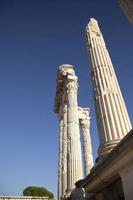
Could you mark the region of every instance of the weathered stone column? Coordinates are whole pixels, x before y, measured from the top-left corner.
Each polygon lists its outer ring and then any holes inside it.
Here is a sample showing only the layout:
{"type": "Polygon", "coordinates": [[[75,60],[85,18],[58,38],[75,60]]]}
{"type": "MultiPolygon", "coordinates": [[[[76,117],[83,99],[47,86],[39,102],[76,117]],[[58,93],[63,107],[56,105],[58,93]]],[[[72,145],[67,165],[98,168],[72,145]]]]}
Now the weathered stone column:
{"type": "Polygon", "coordinates": [[[66,195],[67,181],[67,105],[65,101],[64,100],[63,109],[63,127],[62,142],[62,197],[64,197],[65,193],[66,195]]]}
{"type": "Polygon", "coordinates": [[[76,185],[74,185],[76,181],[83,178],[82,168],[81,147],[80,137],[79,126],[78,105],[77,104],[77,92],[78,88],[77,77],[74,70],[72,65],[66,64],[60,66],[57,75],[57,83],[55,100],[54,111],[59,114],[60,132],[60,136],[59,141],[60,139],[59,148],[59,163],[58,184],[58,200],[59,200],[65,196],[70,194],[70,193],[75,186],[76,185]]]}
{"type": "Polygon", "coordinates": [[[81,147],[80,139],[79,124],[78,112],[77,97],[77,92],[78,88],[77,77],[74,75],[67,75],[66,80],[67,98],[67,124],[68,142],[68,154],[67,177],[67,194],[71,194],[70,193],[75,186],[74,187],[74,183],[78,180],[83,178],[82,169],[81,147]]]}
{"type": "Polygon", "coordinates": [[[81,119],[81,124],[83,136],[83,148],[84,160],[85,172],[85,176],[87,176],[90,172],[90,171],[94,164],[93,163],[92,147],[91,142],[90,133],[89,131],[90,123],[88,119],[83,119],[82,121],[81,119]]]}
{"type": "Polygon", "coordinates": [[[90,133],[90,123],[89,110],[91,109],[87,108],[82,108],[80,107],[78,108],[79,112],[79,119],[80,123],[83,136],[83,148],[84,164],[84,168],[85,176],[87,176],[90,172],[90,171],[94,164],[93,163],[92,147],[90,133]]]}
{"type": "Polygon", "coordinates": [[[91,19],[89,23],[86,28],[86,35],[87,47],[89,55],[90,61],[90,71],[93,87],[95,106],[97,121],[98,130],[99,132],[100,146],[98,151],[100,156],[105,154],[111,151],[117,144],[132,128],[131,124],[125,104],[124,100],[122,96],[116,76],[114,70],[110,57],[108,52],[101,32],[95,19],[91,19]]]}
{"type": "Polygon", "coordinates": [[[62,140],[63,130],[63,126],[62,111],[62,105],[60,105],[59,118],[59,148],[58,163],[58,200],[60,200],[62,196],[62,140]]]}

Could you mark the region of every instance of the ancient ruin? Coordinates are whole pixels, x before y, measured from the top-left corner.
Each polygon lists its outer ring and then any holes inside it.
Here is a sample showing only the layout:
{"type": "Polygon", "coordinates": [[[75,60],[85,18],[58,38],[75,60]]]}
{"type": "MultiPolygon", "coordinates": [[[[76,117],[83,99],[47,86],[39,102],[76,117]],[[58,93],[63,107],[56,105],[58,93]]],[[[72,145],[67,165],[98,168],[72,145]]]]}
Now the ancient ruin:
{"type": "Polygon", "coordinates": [[[76,75],[72,65],[65,64],[60,66],[57,74],[57,85],[55,101],[55,108],[54,106],[55,113],[58,113],[59,119],[59,131],[60,129],[59,138],[59,151],[58,174],[58,199],[60,199],[67,195],[68,196],[74,187],[74,183],[78,180],[83,178],[85,172],[86,176],[90,171],[93,165],[92,150],[90,137],[89,130],[90,123],[89,112],[89,108],[84,108],[78,107],[77,95],[78,87],[78,79],[76,75]],[[80,133],[79,124],[81,128],[83,133],[83,150],[84,170],[83,172],[82,159],[81,142],[80,137],[80,133]]]}
{"type": "Polygon", "coordinates": [[[112,63],[101,32],[97,22],[95,19],[91,18],[86,28],[86,42],[88,53],[90,64],[90,70],[89,68],[93,89],[94,99],[96,116],[97,118],[97,124],[99,135],[100,144],[98,152],[100,156],[110,152],[121,140],[132,128],[131,124],[126,107],[119,85],[117,79],[112,63]]]}

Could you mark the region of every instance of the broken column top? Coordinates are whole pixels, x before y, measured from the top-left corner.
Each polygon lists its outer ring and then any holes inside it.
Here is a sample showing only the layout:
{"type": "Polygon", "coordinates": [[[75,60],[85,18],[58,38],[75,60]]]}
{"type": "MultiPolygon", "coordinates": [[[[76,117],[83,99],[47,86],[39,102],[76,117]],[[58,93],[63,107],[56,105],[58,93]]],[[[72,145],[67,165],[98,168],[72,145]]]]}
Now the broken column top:
{"type": "Polygon", "coordinates": [[[90,18],[90,20],[86,27],[86,41],[87,47],[89,50],[88,45],[89,42],[90,47],[93,46],[93,43],[96,38],[99,40],[100,40],[102,46],[103,45],[105,47],[106,47],[103,36],[98,25],[98,21],[93,18],[90,18]]]}
{"type": "Polygon", "coordinates": [[[88,24],[87,25],[86,29],[90,30],[88,31],[100,32],[99,26],[98,25],[98,21],[93,18],[90,18],[90,20],[88,24]]]}

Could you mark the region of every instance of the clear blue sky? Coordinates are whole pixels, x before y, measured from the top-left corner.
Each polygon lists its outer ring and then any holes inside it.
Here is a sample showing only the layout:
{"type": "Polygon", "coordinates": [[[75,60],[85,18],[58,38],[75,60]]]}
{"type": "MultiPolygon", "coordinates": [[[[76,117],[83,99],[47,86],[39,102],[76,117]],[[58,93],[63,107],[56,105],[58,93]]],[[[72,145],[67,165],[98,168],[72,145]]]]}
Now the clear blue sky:
{"type": "Polygon", "coordinates": [[[91,132],[94,156],[96,159],[96,152],[98,144],[97,133],[93,103],[91,84],[88,73],[88,63],[84,37],[85,27],[91,16],[98,20],[113,62],[124,98],[132,121],[133,117],[133,58],[133,27],[129,22],[117,4],[116,0],[77,0],[0,0],[0,195],[15,195],[22,194],[22,190],[29,185],[36,185],[45,187],[56,194],[57,186],[57,166],[58,144],[58,121],[57,116],[53,111],[56,83],[56,72],[59,66],[64,63],[69,63],[74,65],[76,73],[79,78],[79,94],[78,98],[80,106],[90,107],[91,111],[91,132]]]}

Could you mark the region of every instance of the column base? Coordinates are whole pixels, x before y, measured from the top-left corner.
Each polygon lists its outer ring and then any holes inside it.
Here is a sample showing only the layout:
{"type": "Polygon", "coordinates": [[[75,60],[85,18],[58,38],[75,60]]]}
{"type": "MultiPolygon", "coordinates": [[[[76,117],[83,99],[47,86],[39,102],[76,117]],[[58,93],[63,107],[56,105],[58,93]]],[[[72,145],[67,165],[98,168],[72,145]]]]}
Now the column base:
{"type": "Polygon", "coordinates": [[[104,144],[99,146],[98,152],[99,156],[96,158],[94,167],[91,169],[91,172],[95,170],[95,166],[96,167],[107,158],[110,153],[113,149],[121,140],[122,139],[120,139],[110,142],[104,144]]]}
{"type": "Polygon", "coordinates": [[[66,190],[66,195],[64,196],[68,196],[66,197],[70,196],[70,195],[73,190],[73,188],[70,188],[66,190]]]}
{"type": "Polygon", "coordinates": [[[110,142],[106,143],[104,143],[104,144],[99,146],[98,151],[99,156],[103,156],[103,155],[107,154],[112,151],[115,146],[122,140],[120,139],[116,139],[118,140],[114,140],[110,142]]]}

